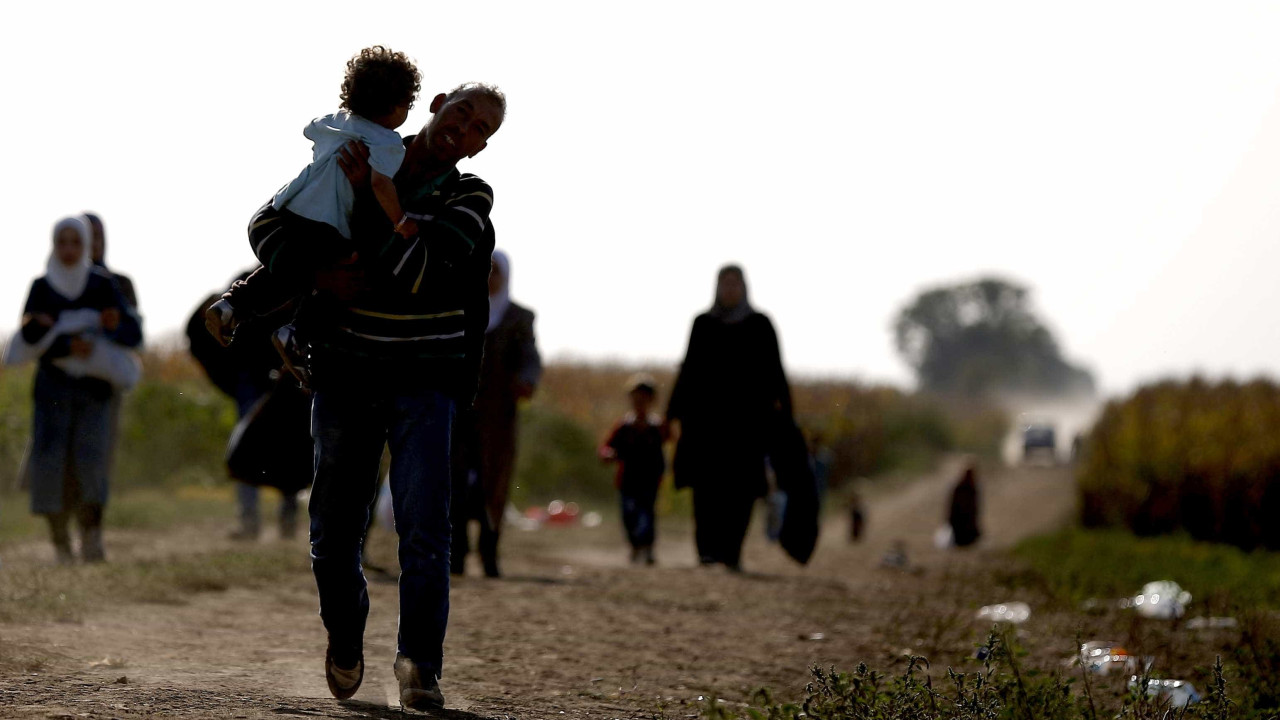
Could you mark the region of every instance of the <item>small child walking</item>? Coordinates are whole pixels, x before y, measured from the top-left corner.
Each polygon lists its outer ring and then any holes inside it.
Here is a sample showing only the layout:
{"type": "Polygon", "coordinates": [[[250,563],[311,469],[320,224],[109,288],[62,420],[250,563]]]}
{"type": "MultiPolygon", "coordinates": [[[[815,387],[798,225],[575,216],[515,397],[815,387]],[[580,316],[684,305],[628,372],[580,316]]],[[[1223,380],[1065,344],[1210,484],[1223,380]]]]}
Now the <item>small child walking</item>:
{"type": "Polygon", "coordinates": [[[632,376],[626,387],[633,407],[617,425],[599,451],[602,460],[618,464],[615,484],[620,492],[623,523],[632,548],[631,563],[653,565],[655,561],[653,547],[655,539],[655,500],[665,469],[663,446],[666,437],[661,418],[651,410],[657,395],[656,382],[647,374],[632,376]]]}
{"type": "Polygon", "coordinates": [[[359,249],[353,244],[350,223],[356,194],[339,164],[339,151],[350,141],[362,142],[369,148],[370,184],[375,198],[397,232],[407,238],[418,234],[417,221],[404,213],[393,180],[405,156],[405,146],[396,129],[404,123],[420,89],[421,75],[412,61],[402,53],[380,46],[363,49],[348,61],[341,92],[341,110],[313,120],[302,133],[313,142],[313,161],[294,179],[283,187],[250,221],[249,238],[253,251],[265,268],[239,284],[207,311],[206,320],[211,332],[226,345],[235,326],[247,318],[268,314],[293,298],[311,292],[312,279],[307,272],[295,277],[275,271],[276,260],[282,255],[309,259],[300,265],[311,271],[352,257],[359,249]]]}

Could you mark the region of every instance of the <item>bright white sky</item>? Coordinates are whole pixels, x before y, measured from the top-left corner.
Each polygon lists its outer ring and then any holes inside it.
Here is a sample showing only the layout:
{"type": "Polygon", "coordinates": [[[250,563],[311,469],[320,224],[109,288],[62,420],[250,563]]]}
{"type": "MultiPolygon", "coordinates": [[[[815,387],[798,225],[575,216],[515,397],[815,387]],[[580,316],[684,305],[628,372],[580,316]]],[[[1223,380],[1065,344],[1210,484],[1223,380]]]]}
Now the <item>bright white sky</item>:
{"type": "MultiPolygon", "coordinates": [[[[1069,355],[1093,367],[1109,391],[1169,373],[1279,374],[1280,244],[1280,5],[1264,3],[742,3],[649,2],[301,3],[21,3],[7,7],[0,31],[0,68],[9,130],[0,204],[6,227],[0,281],[0,330],[16,327],[28,281],[43,271],[52,223],[64,215],[92,208],[106,219],[111,266],[134,277],[152,338],[179,329],[197,301],[252,263],[244,228],[252,211],[310,160],[305,122],[335,109],[344,61],[361,47],[379,42],[410,53],[424,73],[424,98],[468,79],[498,83],[509,95],[509,120],[484,153],[463,165],[495,186],[498,241],[513,257],[514,297],[537,311],[540,345],[551,357],[675,361],[683,352],[690,320],[710,302],[715,269],[728,260],[745,265],[755,306],[773,315],[792,371],[909,382],[892,346],[892,316],[920,288],[991,272],[1027,283],[1069,355]]],[[[423,101],[400,131],[411,134],[429,118],[423,101]]]]}

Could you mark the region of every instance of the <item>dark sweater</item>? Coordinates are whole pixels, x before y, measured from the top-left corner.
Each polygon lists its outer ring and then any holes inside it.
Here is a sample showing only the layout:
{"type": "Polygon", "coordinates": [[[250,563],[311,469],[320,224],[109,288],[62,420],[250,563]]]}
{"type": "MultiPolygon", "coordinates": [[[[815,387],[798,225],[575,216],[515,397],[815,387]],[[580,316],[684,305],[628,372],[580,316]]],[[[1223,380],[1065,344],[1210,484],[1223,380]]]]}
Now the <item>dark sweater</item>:
{"type": "Polygon", "coordinates": [[[604,444],[613,451],[618,466],[614,485],[625,493],[655,491],[660,483],[665,470],[665,459],[663,451],[664,437],[660,419],[655,414],[642,423],[633,411],[627,415],[614,429],[604,444]]]}
{"type": "MultiPolygon", "coordinates": [[[[471,404],[476,394],[488,315],[488,279],[495,238],[489,215],[494,193],[481,178],[454,170],[427,183],[410,183],[403,171],[396,176],[397,191],[404,211],[418,216],[419,236],[407,240],[396,233],[370,190],[358,191],[352,221],[354,243],[368,276],[366,289],[357,300],[345,304],[318,296],[309,303],[300,322],[310,348],[309,362],[314,386],[397,390],[434,389],[448,394],[464,406],[471,404]]],[[[263,248],[273,256],[272,272],[291,272],[293,266],[309,263],[304,248],[263,248]]]]}
{"type": "MultiPolygon", "coordinates": [[[[24,316],[20,334],[29,345],[41,341],[50,330],[34,320],[35,315],[46,314],[56,318],[64,311],[85,309],[102,310],[113,308],[121,310],[121,321],[116,330],[103,333],[111,340],[126,347],[136,347],[142,343],[141,325],[136,315],[129,306],[110,273],[100,268],[94,268],[90,273],[85,289],[78,298],[69,299],[56,292],[44,277],[36,279],[31,286],[24,309],[24,316]]],[[[57,337],[41,359],[42,368],[57,370],[50,362],[55,359],[69,355],[72,337],[67,335],[57,337]]],[[[86,378],[86,382],[100,383],[108,388],[108,384],[100,380],[86,378]]]]}

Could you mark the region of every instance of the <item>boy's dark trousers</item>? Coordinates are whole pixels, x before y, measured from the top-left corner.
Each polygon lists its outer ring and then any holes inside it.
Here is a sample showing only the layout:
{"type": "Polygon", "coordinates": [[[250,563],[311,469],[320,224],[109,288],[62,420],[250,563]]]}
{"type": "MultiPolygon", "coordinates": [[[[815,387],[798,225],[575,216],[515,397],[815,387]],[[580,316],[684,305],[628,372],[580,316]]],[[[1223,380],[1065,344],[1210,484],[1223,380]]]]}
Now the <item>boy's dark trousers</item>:
{"type": "Polygon", "coordinates": [[[621,504],[623,524],[629,541],[633,548],[643,548],[652,546],[655,540],[655,506],[658,482],[654,481],[650,483],[624,484],[621,490],[621,504]]]}
{"type": "Polygon", "coordinates": [[[259,268],[246,279],[235,283],[224,296],[240,316],[246,318],[270,314],[296,298],[310,293],[313,288],[316,271],[339,261],[352,250],[353,244],[330,225],[300,216],[286,210],[276,210],[269,201],[257,211],[251,220],[248,232],[250,245],[263,267],[259,268]],[[292,272],[284,272],[280,266],[291,268],[292,272]]]}

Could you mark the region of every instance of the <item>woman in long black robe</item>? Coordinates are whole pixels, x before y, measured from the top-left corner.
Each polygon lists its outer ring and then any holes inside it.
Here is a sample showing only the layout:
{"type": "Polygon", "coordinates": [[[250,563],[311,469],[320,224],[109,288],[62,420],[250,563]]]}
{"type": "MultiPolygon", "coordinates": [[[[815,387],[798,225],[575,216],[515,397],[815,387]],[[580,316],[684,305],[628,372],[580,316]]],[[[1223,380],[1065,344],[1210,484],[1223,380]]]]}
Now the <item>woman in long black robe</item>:
{"type": "Polygon", "coordinates": [[[668,405],[667,420],[679,422],[679,436],[673,466],[676,488],[692,487],[697,551],[703,564],[723,564],[734,570],[740,569],[741,550],[755,501],[766,494],[765,456],[775,429],[792,421],[791,393],[782,366],[777,336],[769,318],[750,307],[742,268],[730,265],[719,270],[715,303],[710,310],[695,318],[687,350],[668,405]]]}
{"type": "Polygon", "coordinates": [[[948,510],[948,521],[952,530],[955,547],[968,547],[976,543],[981,535],[979,524],[980,511],[976,471],[973,466],[968,466],[954,488],[948,510]]]}

